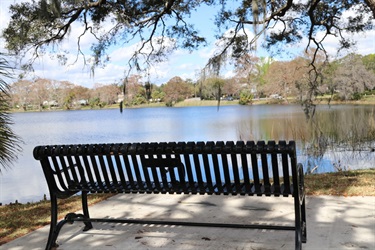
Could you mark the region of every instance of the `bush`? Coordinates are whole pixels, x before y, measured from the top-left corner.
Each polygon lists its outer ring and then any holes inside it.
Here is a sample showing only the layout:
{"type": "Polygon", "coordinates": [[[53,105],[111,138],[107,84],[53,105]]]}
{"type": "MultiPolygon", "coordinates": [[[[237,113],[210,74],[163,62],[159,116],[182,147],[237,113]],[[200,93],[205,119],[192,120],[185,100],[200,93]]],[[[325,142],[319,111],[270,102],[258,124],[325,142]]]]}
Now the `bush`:
{"type": "Polygon", "coordinates": [[[239,104],[242,105],[248,105],[253,103],[253,94],[252,94],[248,92],[241,92],[240,95],[239,104]]]}
{"type": "Polygon", "coordinates": [[[357,93],[359,92],[355,93],[352,95],[352,100],[361,100],[363,96],[363,94],[361,93],[357,93]]]}

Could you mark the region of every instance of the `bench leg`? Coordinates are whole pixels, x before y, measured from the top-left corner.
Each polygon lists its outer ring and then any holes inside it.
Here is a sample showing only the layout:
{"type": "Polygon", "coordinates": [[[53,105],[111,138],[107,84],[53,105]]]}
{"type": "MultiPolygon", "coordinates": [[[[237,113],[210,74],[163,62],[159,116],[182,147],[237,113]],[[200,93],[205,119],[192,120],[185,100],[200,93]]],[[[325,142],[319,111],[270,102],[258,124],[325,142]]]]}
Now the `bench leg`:
{"type": "MultiPolygon", "coordinates": [[[[303,239],[302,232],[302,226],[301,211],[301,207],[299,202],[295,201],[295,249],[297,250],[301,250],[302,248],[302,237],[303,239]]],[[[297,198],[298,200],[300,199],[298,198],[297,198]]]]}
{"type": "Polygon", "coordinates": [[[302,226],[302,243],[306,243],[307,241],[307,232],[306,215],[305,198],[304,196],[303,199],[301,206],[302,226]]]}
{"type": "Polygon", "coordinates": [[[46,248],[46,250],[49,250],[53,248],[51,247],[57,247],[56,240],[57,236],[55,236],[57,227],[57,199],[56,195],[52,194],[50,194],[51,198],[51,216],[50,229],[47,243],[46,248]]]}
{"type": "MultiPolygon", "coordinates": [[[[82,195],[82,206],[83,214],[85,218],[90,218],[89,213],[87,199],[87,192],[84,192],[83,190],[82,195]]],[[[90,222],[84,222],[85,226],[83,230],[83,231],[87,231],[93,228],[92,223],[90,222]]]]}

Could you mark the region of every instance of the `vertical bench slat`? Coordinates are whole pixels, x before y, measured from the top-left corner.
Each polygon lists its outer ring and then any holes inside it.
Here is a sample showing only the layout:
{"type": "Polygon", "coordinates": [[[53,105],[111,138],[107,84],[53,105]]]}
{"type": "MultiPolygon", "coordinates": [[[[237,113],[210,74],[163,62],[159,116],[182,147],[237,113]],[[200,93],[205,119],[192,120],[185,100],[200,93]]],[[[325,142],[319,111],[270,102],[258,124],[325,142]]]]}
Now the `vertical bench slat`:
{"type": "Polygon", "coordinates": [[[87,174],[88,172],[89,179],[90,183],[89,181],[90,192],[94,192],[92,193],[98,192],[98,190],[103,190],[104,192],[104,188],[103,186],[100,178],[97,178],[97,175],[99,175],[97,168],[93,167],[94,173],[92,173],[91,168],[89,150],[88,146],[84,147],[86,148],[80,148],[80,152],[87,174]]]}
{"type": "MultiPolygon", "coordinates": [[[[171,195],[172,194],[176,192],[177,183],[175,174],[174,170],[176,167],[172,166],[174,167],[168,167],[168,173],[170,178],[170,182],[167,178],[167,183],[168,191],[171,195]]],[[[167,156],[166,154],[166,159],[172,159],[171,155],[169,153],[167,156]]]]}
{"type": "Polygon", "coordinates": [[[168,169],[168,173],[170,178],[169,182],[167,178],[168,184],[168,191],[170,194],[177,193],[182,193],[179,190],[180,188],[176,178],[175,171],[176,167],[177,169],[181,167],[179,163],[180,159],[176,154],[175,148],[176,149],[177,144],[174,142],[170,142],[167,144],[166,155],[166,159],[170,160],[171,164],[171,165],[166,166],[168,169]]]}
{"type": "Polygon", "coordinates": [[[141,164],[141,168],[143,172],[144,176],[144,182],[146,189],[146,193],[151,194],[149,193],[154,193],[155,189],[154,178],[153,169],[157,168],[156,167],[148,164],[153,157],[153,153],[155,149],[155,143],[142,143],[138,146],[137,151],[141,164]],[[150,169],[151,171],[151,176],[150,173],[150,169]],[[151,179],[152,176],[152,181],[151,179]]]}
{"type": "Polygon", "coordinates": [[[119,182],[117,178],[117,176],[114,169],[113,159],[112,159],[111,155],[108,154],[102,157],[105,158],[108,164],[109,171],[111,179],[110,180],[110,188],[111,192],[115,192],[119,190],[118,187],[119,182]]]}
{"type": "Polygon", "coordinates": [[[201,165],[199,160],[199,156],[198,154],[202,152],[202,143],[199,143],[199,142],[194,145],[194,151],[195,151],[193,155],[194,163],[194,167],[192,168],[196,171],[196,175],[198,184],[198,192],[201,194],[205,194],[206,192],[202,176],[201,165]]]}
{"type": "MultiPolygon", "coordinates": [[[[91,163],[94,170],[95,176],[95,178],[100,188],[98,191],[99,192],[105,192],[105,188],[106,189],[104,185],[104,181],[99,171],[99,167],[98,167],[95,155],[93,152],[90,152],[89,158],[91,163]]],[[[92,146],[90,146],[90,150],[93,150],[92,146]]]]}
{"type": "Polygon", "coordinates": [[[90,177],[92,178],[92,175],[90,176],[91,172],[89,168],[89,170],[86,170],[85,164],[82,164],[80,156],[81,154],[81,149],[82,145],[75,145],[77,146],[72,146],[70,153],[72,154],[72,158],[74,158],[74,161],[80,174],[80,182],[83,187],[83,190],[89,192],[90,190],[89,185],[90,187],[90,177]]]}
{"type": "Polygon", "coordinates": [[[146,192],[145,179],[144,180],[145,175],[142,166],[139,165],[139,161],[142,157],[140,155],[144,154],[145,150],[144,144],[138,143],[134,144],[132,144],[129,151],[132,152],[131,155],[132,162],[131,166],[134,168],[137,184],[137,191],[140,193],[144,193],[146,192]]]}
{"type": "MultiPolygon", "coordinates": [[[[213,142],[207,142],[208,150],[212,151],[211,152],[211,157],[213,165],[213,173],[214,177],[212,177],[213,182],[214,180],[213,187],[213,192],[216,194],[222,194],[223,192],[223,187],[221,179],[221,174],[218,157],[218,152],[220,152],[220,147],[216,144],[213,142]]],[[[210,171],[211,173],[211,169],[210,167],[210,171]]]]}
{"type": "Polygon", "coordinates": [[[251,193],[250,178],[248,165],[247,154],[244,147],[245,146],[243,141],[239,141],[236,143],[237,151],[240,152],[240,155],[242,170],[244,185],[245,190],[241,190],[241,193],[242,195],[249,194],[251,193]]]}
{"type": "Polygon", "coordinates": [[[250,141],[246,143],[246,150],[250,155],[250,159],[252,170],[253,175],[253,179],[252,194],[262,195],[261,194],[261,186],[259,174],[258,164],[257,155],[255,152],[255,143],[252,141],[250,141]]]}
{"type": "Polygon", "coordinates": [[[114,158],[116,164],[116,168],[118,172],[118,176],[119,178],[118,182],[119,182],[117,187],[120,193],[121,192],[126,192],[127,186],[128,186],[126,181],[125,176],[119,155],[120,154],[119,150],[122,145],[120,144],[112,144],[110,149],[110,153],[114,158]]]}
{"type": "Polygon", "coordinates": [[[217,143],[216,141],[216,146],[217,150],[220,154],[221,160],[219,164],[219,166],[221,162],[221,164],[224,176],[224,184],[222,184],[223,188],[223,193],[226,195],[232,193],[232,185],[230,177],[229,166],[228,162],[227,155],[225,152],[225,143],[222,141],[218,141],[217,143]]]}
{"type": "Polygon", "coordinates": [[[127,182],[125,178],[126,178],[121,162],[118,152],[114,153],[114,156],[118,171],[120,179],[121,184],[119,188],[123,191],[121,192],[126,192],[128,186],[127,182]]]}
{"type": "Polygon", "coordinates": [[[87,191],[91,192],[90,187],[91,184],[94,183],[93,177],[91,171],[89,164],[88,166],[84,161],[82,165],[83,156],[82,156],[85,152],[84,153],[85,146],[83,145],[77,145],[74,149],[74,157],[78,168],[82,169],[84,177],[83,175],[82,179],[83,177],[85,182],[84,184],[86,191],[87,191]]]}
{"type": "MultiPolygon", "coordinates": [[[[55,156],[50,156],[48,162],[51,169],[54,169],[54,178],[56,175],[59,182],[61,188],[64,190],[68,190],[68,187],[65,185],[67,184],[63,177],[61,173],[61,169],[59,165],[55,156]],[[52,166],[51,164],[52,162],[52,166]]],[[[65,176],[65,173],[64,174],[65,176]]]]}
{"type": "MultiPolygon", "coordinates": [[[[58,169],[60,166],[63,171],[64,175],[65,176],[61,178],[63,179],[65,177],[67,188],[70,189],[72,184],[73,184],[73,180],[77,182],[77,181],[72,178],[74,178],[72,174],[73,173],[70,173],[69,169],[66,164],[65,159],[63,155],[64,151],[64,147],[62,146],[58,148],[55,148],[59,155],[57,157],[53,157],[55,158],[54,164],[58,164],[56,166],[58,169]],[[58,158],[58,162],[57,160],[58,158]]],[[[61,171],[58,171],[58,173],[61,173],[61,171]]],[[[73,165],[72,168],[74,167],[73,165]]]]}
{"type": "Polygon", "coordinates": [[[270,146],[271,156],[271,164],[273,172],[273,193],[275,196],[279,196],[281,194],[280,187],[280,181],[278,163],[277,154],[276,152],[277,150],[275,141],[269,141],[268,144],[269,148],[270,146]]]}
{"type": "Polygon", "coordinates": [[[188,187],[186,186],[185,175],[186,172],[185,168],[183,152],[184,152],[184,148],[186,147],[186,143],[184,142],[178,142],[176,147],[175,150],[176,154],[176,158],[180,159],[181,165],[177,168],[177,172],[179,181],[176,183],[178,187],[178,194],[183,193],[188,193],[188,187]]]}
{"type": "MultiPolygon", "coordinates": [[[[105,185],[106,183],[104,178],[105,178],[104,174],[98,171],[101,169],[98,165],[97,162],[98,158],[99,159],[97,149],[98,144],[93,144],[95,145],[90,145],[88,150],[90,161],[94,170],[95,174],[96,180],[100,188],[98,191],[99,192],[107,192],[107,189],[105,185]]],[[[101,165],[100,161],[99,160],[100,165],[101,165]]]]}
{"type": "Polygon", "coordinates": [[[103,175],[105,184],[105,192],[111,192],[112,187],[110,178],[109,177],[108,172],[109,172],[107,168],[108,166],[105,161],[105,155],[103,155],[103,146],[101,145],[96,145],[97,157],[99,161],[102,175],[103,175]]]}
{"type": "Polygon", "coordinates": [[[218,194],[222,194],[223,192],[223,187],[221,179],[221,175],[218,158],[218,154],[215,153],[213,154],[212,155],[213,164],[214,168],[215,180],[215,184],[217,191],[214,190],[215,193],[218,194]]]}
{"type": "Polygon", "coordinates": [[[292,194],[290,187],[290,177],[288,160],[288,156],[286,152],[287,148],[286,143],[285,141],[280,141],[279,144],[281,148],[282,153],[281,154],[282,159],[283,175],[283,183],[284,181],[283,188],[283,194],[284,196],[288,196],[291,194],[292,194]]]}
{"type": "MultiPolygon", "coordinates": [[[[161,193],[163,194],[167,193],[168,189],[168,182],[167,180],[166,169],[162,167],[160,169],[159,167],[161,178],[161,193]]],[[[161,158],[163,157],[159,156],[157,157],[163,159],[161,158]]]]}
{"type": "Polygon", "coordinates": [[[177,167],[177,175],[174,174],[176,179],[174,189],[177,194],[186,193],[187,191],[187,189],[185,181],[185,167],[182,163],[181,158],[182,160],[182,156],[180,154],[176,154],[176,158],[181,160],[181,165],[177,167]],[[178,181],[177,179],[178,177],[178,181]]]}
{"type": "Polygon", "coordinates": [[[188,142],[187,144],[186,142],[186,147],[184,151],[183,158],[185,165],[188,181],[188,186],[187,190],[188,194],[190,191],[192,194],[196,194],[197,192],[196,185],[195,187],[196,180],[194,180],[191,163],[190,156],[192,156],[193,150],[195,143],[193,142],[188,142]]]}
{"type": "Polygon", "coordinates": [[[140,168],[138,163],[137,156],[136,154],[131,154],[131,167],[132,165],[135,173],[136,180],[135,180],[137,185],[136,186],[136,191],[140,193],[144,193],[145,191],[143,180],[141,176],[140,168]]]}
{"type": "Polygon", "coordinates": [[[231,194],[233,193],[231,180],[230,178],[230,174],[228,160],[228,155],[224,153],[222,153],[221,156],[222,163],[224,175],[225,182],[224,187],[224,194],[231,194]]]}
{"type": "Polygon", "coordinates": [[[212,142],[208,142],[208,145],[203,143],[203,152],[204,152],[201,156],[203,160],[203,165],[205,173],[206,180],[206,184],[205,189],[206,187],[206,193],[210,194],[214,193],[213,186],[213,181],[211,173],[210,165],[208,157],[208,155],[210,155],[212,159],[212,150],[211,148],[212,142]]]}
{"type": "Polygon", "coordinates": [[[258,147],[262,149],[260,154],[261,156],[262,170],[263,176],[263,180],[264,192],[263,192],[266,196],[270,196],[271,194],[271,187],[269,174],[268,167],[267,155],[265,143],[264,141],[259,141],[257,144],[258,147]]]}
{"type": "Polygon", "coordinates": [[[208,155],[204,154],[205,155],[202,155],[203,160],[203,164],[205,172],[206,182],[206,187],[205,185],[206,192],[207,194],[211,194],[214,193],[213,186],[212,177],[210,169],[210,165],[208,159],[208,155]]]}
{"type": "Polygon", "coordinates": [[[245,186],[245,192],[244,190],[243,194],[251,194],[251,188],[250,179],[248,163],[247,159],[247,155],[245,154],[241,154],[242,167],[244,179],[244,184],[245,182],[244,188],[245,186]]]}
{"type": "MultiPolygon", "coordinates": [[[[146,180],[147,183],[150,178],[148,173],[149,173],[150,169],[151,171],[152,180],[151,187],[153,189],[153,193],[159,193],[160,189],[161,191],[161,186],[158,173],[158,168],[160,168],[160,166],[143,165],[146,164],[142,162],[144,169],[147,173],[146,180]]],[[[156,151],[158,146],[156,143],[148,143],[146,149],[146,154],[148,157],[149,162],[153,160],[158,158],[156,151]]]]}
{"type": "Polygon", "coordinates": [[[240,181],[239,172],[238,168],[239,168],[237,160],[237,155],[233,151],[234,146],[234,142],[232,141],[228,141],[225,146],[225,150],[230,153],[228,156],[230,155],[231,163],[231,167],[233,175],[234,181],[234,185],[232,185],[232,194],[235,195],[240,194],[241,190],[241,185],[240,181]]]}
{"type": "Polygon", "coordinates": [[[64,174],[64,178],[61,174],[61,178],[64,179],[65,176],[65,181],[67,185],[67,189],[69,189],[69,187],[72,177],[69,172],[68,168],[67,168],[64,160],[61,160],[62,155],[64,146],[60,146],[52,149],[55,155],[53,156],[52,161],[55,166],[56,169],[60,171],[57,172],[61,173],[61,169],[64,174]]]}
{"type": "Polygon", "coordinates": [[[80,182],[82,186],[85,191],[89,191],[89,187],[90,179],[88,181],[89,176],[87,172],[85,166],[84,168],[84,164],[81,163],[81,160],[77,154],[76,152],[73,157],[74,157],[75,163],[80,173],[80,182]]]}
{"type": "Polygon", "coordinates": [[[109,172],[110,172],[111,180],[112,180],[110,186],[112,192],[116,191],[115,190],[119,191],[122,189],[120,188],[119,187],[119,182],[118,177],[115,170],[115,164],[113,163],[113,159],[111,153],[111,145],[105,145],[103,148],[103,158],[105,158],[108,164],[109,172]]]}
{"type": "MultiPolygon", "coordinates": [[[[70,184],[65,182],[64,179],[61,173],[60,165],[59,165],[55,156],[51,156],[50,158],[53,164],[55,171],[55,175],[56,173],[60,185],[63,190],[69,190],[69,188],[65,185],[69,185],[70,184]]],[[[66,169],[62,169],[65,176],[67,175],[66,173],[66,169]]]]}
{"type": "MultiPolygon", "coordinates": [[[[144,175],[144,180],[147,188],[145,190],[147,194],[153,193],[154,189],[153,184],[151,181],[150,177],[149,172],[150,167],[144,164],[144,162],[146,155],[142,155],[144,154],[140,155],[141,163],[142,167],[141,167],[143,171],[144,175]]],[[[151,167],[151,169],[156,169],[153,167],[151,167]]],[[[150,157],[150,155],[147,156],[150,157]]],[[[152,158],[152,155],[151,156],[152,158]]]]}
{"type": "MultiPolygon", "coordinates": [[[[292,177],[292,184],[293,186],[289,185],[292,187],[290,188],[295,187],[299,188],[298,183],[298,181],[297,176],[298,178],[297,167],[296,154],[294,141],[290,141],[288,145],[287,146],[288,150],[287,150],[290,161],[292,173],[291,175],[292,177]],[[297,186],[296,184],[297,182],[297,186]]],[[[294,196],[299,193],[299,190],[296,190],[294,189],[290,191],[292,191],[292,195],[294,196]]],[[[299,200],[299,197],[298,198],[299,200]]]]}
{"type": "MultiPolygon", "coordinates": [[[[66,168],[68,173],[69,172],[70,172],[73,179],[74,185],[79,185],[79,181],[78,176],[76,172],[75,164],[71,161],[71,157],[69,153],[70,146],[66,146],[62,148],[62,155],[59,156],[61,164],[62,164],[63,168],[66,168]],[[66,161],[68,161],[68,165],[66,165],[66,161]]],[[[71,184],[73,184],[72,182],[71,184]]]]}
{"type": "MultiPolygon", "coordinates": [[[[159,190],[161,190],[161,188],[158,172],[156,167],[151,167],[151,172],[153,180],[154,191],[155,193],[159,193],[159,190]]],[[[154,159],[154,155],[153,154],[149,154],[149,158],[150,158],[154,159]]]]}
{"type": "MultiPolygon", "coordinates": [[[[160,181],[161,187],[161,192],[162,194],[166,194],[168,191],[169,187],[166,173],[167,171],[164,166],[161,166],[157,169],[159,169],[161,177],[161,183],[160,181]]],[[[159,143],[156,148],[156,155],[157,159],[161,161],[165,158],[166,154],[165,150],[167,145],[167,143],[166,143],[162,142],[164,143],[159,143]]]]}
{"type": "Polygon", "coordinates": [[[74,163],[72,157],[73,159],[73,155],[67,155],[64,157],[68,162],[69,168],[72,173],[73,178],[74,182],[74,185],[81,189],[81,187],[80,187],[82,183],[80,178],[78,177],[81,176],[80,170],[77,164],[74,163]]]}
{"type": "Polygon", "coordinates": [[[130,190],[128,191],[133,193],[136,192],[137,189],[135,181],[133,176],[133,172],[131,168],[131,165],[129,159],[130,155],[128,155],[128,148],[130,147],[129,144],[127,145],[123,145],[120,147],[120,151],[122,155],[122,159],[124,163],[125,167],[126,174],[127,174],[130,186],[130,190]]]}
{"type": "Polygon", "coordinates": [[[231,154],[232,169],[233,171],[235,186],[235,194],[240,194],[241,192],[241,183],[239,175],[239,167],[237,159],[237,155],[233,153],[234,154],[231,154]]]}

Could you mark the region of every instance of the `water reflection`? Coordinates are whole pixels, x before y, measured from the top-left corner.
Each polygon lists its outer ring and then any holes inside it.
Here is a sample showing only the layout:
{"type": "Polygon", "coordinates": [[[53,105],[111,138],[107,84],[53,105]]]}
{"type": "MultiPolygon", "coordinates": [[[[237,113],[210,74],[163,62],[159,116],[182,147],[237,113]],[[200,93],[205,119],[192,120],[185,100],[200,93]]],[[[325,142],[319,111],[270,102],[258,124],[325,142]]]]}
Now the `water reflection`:
{"type": "Polygon", "coordinates": [[[340,169],[375,168],[375,106],[363,106],[343,105],[330,107],[326,106],[318,106],[318,111],[313,120],[307,121],[300,106],[286,105],[266,105],[264,106],[222,106],[218,112],[216,107],[159,108],[125,109],[122,115],[118,110],[97,110],[57,112],[18,113],[13,115],[15,123],[14,130],[24,140],[23,153],[15,163],[13,168],[4,172],[0,177],[0,202],[7,203],[17,200],[21,202],[42,200],[44,194],[48,194],[47,186],[39,163],[33,159],[32,150],[36,145],[59,144],[110,143],[164,141],[226,141],[249,140],[296,140],[298,148],[298,159],[305,167],[305,172],[310,172],[317,166],[316,172],[326,172],[340,169]]]}
{"type": "Polygon", "coordinates": [[[327,106],[319,106],[317,112],[311,120],[302,119],[300,113],[286,113],[281,116],[276,114],[274,117],[264,117],[257,120],[246,121],[241,123],[239,129],[240,137],[246,140],[255,140],[279,138],[283,138],[287,140],[297,140],[299,147],[299,152],[300,158],[304,159],[304,163],[306,172],[310,173],[314,170],[316,172],[338,171],[361,168],[368,168],[375,167],[375,106],[368,106],[339,105],[330,108],[327,106]]]}

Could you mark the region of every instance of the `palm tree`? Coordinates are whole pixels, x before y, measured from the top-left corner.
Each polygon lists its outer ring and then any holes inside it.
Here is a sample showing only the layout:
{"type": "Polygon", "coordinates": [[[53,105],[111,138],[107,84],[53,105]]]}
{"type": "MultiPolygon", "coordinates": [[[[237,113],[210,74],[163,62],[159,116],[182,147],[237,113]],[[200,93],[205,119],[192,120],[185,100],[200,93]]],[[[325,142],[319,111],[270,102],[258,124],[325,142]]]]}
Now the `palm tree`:
{"type": "Polygon", "coordinates": [[[19,152],[21,151],[21,147],[18,145],[22,142],[19,136],[18,136],[12,131],[11,126],[13,123],[9,113],[10,109],[8,102],[9,94],[9,86],[6,80],[12,77],[12,73],[11,75],[12,68],[6,59],[4,54],[0,52],[0,173],[6,168],[11,166],[14,160],[16,160],[19,152]]]}

